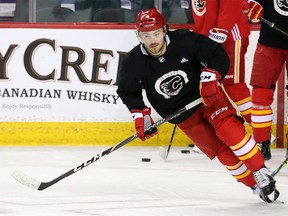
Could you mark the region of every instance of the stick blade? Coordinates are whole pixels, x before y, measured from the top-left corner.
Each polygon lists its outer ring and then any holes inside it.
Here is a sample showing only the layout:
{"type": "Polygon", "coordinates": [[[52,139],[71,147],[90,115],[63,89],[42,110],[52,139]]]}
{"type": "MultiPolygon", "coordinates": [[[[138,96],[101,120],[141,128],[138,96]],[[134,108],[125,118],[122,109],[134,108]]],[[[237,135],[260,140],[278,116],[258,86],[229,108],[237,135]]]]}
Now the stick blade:
{"type": "Polygon", "coordinates": [[[22,172],[23,171],[17,170],[15,171],[14,171],[12,175],[15,180],[16,180],[20,183],[32,189],[37,190],[39,189],[41,182],[38,181],[22,172]]]}
{"type": "Polygon", "coordinates": [[[163,160],[167,160],[168,154],[168,152],[167,147],[160,146],[162,147],[159,148],[159,155],[163,160]]]}

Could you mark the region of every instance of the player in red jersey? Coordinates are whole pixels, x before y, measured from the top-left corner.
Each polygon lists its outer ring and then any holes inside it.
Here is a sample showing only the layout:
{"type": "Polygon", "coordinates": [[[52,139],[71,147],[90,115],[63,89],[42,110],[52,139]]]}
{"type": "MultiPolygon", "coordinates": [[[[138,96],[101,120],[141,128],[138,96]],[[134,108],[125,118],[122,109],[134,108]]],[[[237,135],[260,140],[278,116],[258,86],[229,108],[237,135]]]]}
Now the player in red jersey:
{"type": "Polygon", "coordinates": [[[222,45],[203,35],[183,29],[172,31],[168,29],[163,16],[157,9],[153,8],[139,12],[136,22],[136,31],[140,44],[134,47],[124,58],[120,68],[119,79],[117,93],[132,114],[138,136],[142,141],[149,138],[157,133],[157,129],[146,130],[153,122],[151,115],[151,109],[145,105],[142,94],[144,87],[148,99],[153,108],[163,117],[171,114],[198,98],[202,98],[203,104],[196,106],[170,121],[170,123],[176,124],[210,159],[217,158],[228,170],[232,176],[250,188],[266,202],[274,202],[280,194],[276,189],[275,182],[269,169],[265,167],[263,158],[253,138],[247,133],[243,124],[244,120],[226,95],[226,93],[218,82],[226,75],[229,67],[229,59],[222,45]]]}
{"type": "MultiPolygon", "coordinates": [[[[262,153],[267,161],[271,158],[270,144],[270,134],[273,116],[272,117],[273,112],[271,106],[277,81],[286,62],[286,71],[288,71],[288,38],[286,33],[286,35],[264,23],[261,24],[260,34],[254,56],[253,65],[250,83],[252,86],[252,121],[253,135],[255,139],[260,145],[262,153]]],[[[243,10],[252,22],[260,22],[260,18],[263,17],[271,22],[280,29],[285,32],[288,32],[288,2],[283,1],[261,0],[243,0],[243,10]]],[[[288,141],[288,133],[285,134],[288,141]]]]}
{"type": "Polygon", "coordinates": [[[250,28],[247,17],[242,12],[241,6],[242,0],[191,0],[192,12],[193,18],[195,23],[193,31],[208,36],[215,41],[222,44],[228,55],[230,60],[230,65],[228,73],[221,82],[224,86],[231,99],[235,102],[238,108],[248,124],[251,124],[251,98],[250,91],[245,82],[245,56],[249,42],[250,28]]]}

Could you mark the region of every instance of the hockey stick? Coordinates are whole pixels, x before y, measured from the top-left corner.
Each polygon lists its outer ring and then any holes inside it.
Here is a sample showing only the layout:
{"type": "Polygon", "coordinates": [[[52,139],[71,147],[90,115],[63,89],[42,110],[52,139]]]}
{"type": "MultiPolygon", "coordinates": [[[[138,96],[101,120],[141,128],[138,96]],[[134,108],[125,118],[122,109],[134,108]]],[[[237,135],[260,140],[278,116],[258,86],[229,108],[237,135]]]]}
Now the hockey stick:
{"type": "MultiPolygon", "coordinates": [[[[137,134],[134,134],[121,142],[117,144],[98,154],[85,162],[61,175],[58,177],[48,182],[44,182],[38,181],[31,177],[18,170],[14,171],[12,175],[17,181],[26,186],[33,189],[38,190],[43,190],[55,184],[61,180],[81,170],[91,164],[97,161],[102,157],[109,154],[123,146],[129,143],[137,138],[137,134]]],[[[194,107],[202,102],[201,98],[198,98],[184,107],[177,111],[158,121],[145,130],[146,131],[150,130],[163,124],[168,121],[172,120],[186,111],[194,107]]]]}
{"type": "Polygon", "coordinates": [[[288,162],[288,158],[286,158],[278,167],[277,169],[273,171],[272,176],[274,177],[286,166],[288,162]]]}
{"type": "Polygon", "coordinates": [[[268,25],[273,28],[277,30],[288,37],[288,33],[279,28],[280,27],[275,26],[275,24],[266,19],[262,17],[261,16],[260,20],[268,25]]]}
{"type": "Polygon", "coordinates": [[[163,160],[167,160],[169,152],[170,152],[170,148],[171,148],[174,136],[177,126],[176,124],[175,124],[173,129],[169,144],[167,148],[166,148],[162,146],[159,149],[159,155],[163,160]]]}

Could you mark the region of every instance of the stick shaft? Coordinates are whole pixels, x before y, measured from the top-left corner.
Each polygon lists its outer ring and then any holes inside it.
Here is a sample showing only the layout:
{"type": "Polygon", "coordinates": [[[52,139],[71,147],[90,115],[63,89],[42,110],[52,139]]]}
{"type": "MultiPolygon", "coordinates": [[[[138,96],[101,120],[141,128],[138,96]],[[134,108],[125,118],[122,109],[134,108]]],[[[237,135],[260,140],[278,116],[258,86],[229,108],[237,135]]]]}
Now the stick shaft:
{"type": "Polygon", "coordinates": [[[268,25],[273,28],[277,30],[288,37],[288,33],[279,28],[280,27],[275,26],[275,24],[268,20],[262,17],[261,16],[260,20],[268,25]]]}
{"type": "Polygon", "coordinates": [[[107,149],[101,153],[100,153],[78,166],[72,169],[60,176],[56,178],[49,182],[41,182],[39,186],[38,190],[43,190],[53,185],[59,181],[79,171],[84,168],[100,159],[102,157],[109,154],[123,146],[129,143],[137,138],[137,134],[135,134],[124,140],[118,144],[114,146],[107,149]]]}
{"type": "MultiPolygon", "coordinates": [[[[13,173],[13,177],[18,181],[28,187],[39,190],[43,190],[53,185],[63,179],[79,171],[97,161],[102,157],[109,154],[127,144],[134,140],[138,137],[136,133],[116,145],[109,148],[93,157],[85,162],[61,175],[58,177],[48,182],[40,182],[26,175],[20,171],[16,171],[13,173]]],[[[159,126],[175,118],[183,113],[188,110],[198,105],[202,102],[201,98],[199,98],[194,101],[193,101],[181,109],[171,114],[166,117],[161,119],[149,127],[146,131],[151,130],[151,129],[159,126]]]]}
{"type": "Polygon", "coordinates": [[[288,158],[286,158],[278,167],[277,169],[273,171],[272,176],[276,176],[287,164],[288,162],[288,158]]]}
{"type": "Polygon", "coordinates": [[[161,146],[159,150],[159,155],[163,160],[167,160],[172,144],[174,137],[177,125],[175,123],[171,136],[170,141],[167,147],[161,146]]]}
{"type": "Polygon", "coordinates": [[[177,126],[176,123],[174,126],[170,140],[167,151],[167,158],[170,151],[174,137],[177,126]]]}

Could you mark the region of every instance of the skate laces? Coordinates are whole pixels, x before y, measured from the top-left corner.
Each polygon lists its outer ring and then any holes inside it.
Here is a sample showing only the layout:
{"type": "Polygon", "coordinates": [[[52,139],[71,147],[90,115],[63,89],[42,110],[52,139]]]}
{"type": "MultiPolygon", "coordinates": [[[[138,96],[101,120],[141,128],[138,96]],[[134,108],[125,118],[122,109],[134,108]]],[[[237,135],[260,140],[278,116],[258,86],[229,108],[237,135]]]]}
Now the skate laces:
{"type": "Polygon", "coordinates": [[[259,188],[262,189],[267,186],[271,183],[271,178],[272,172],[268,169],[264,167],[257,171],[253,172],[253,175],[256,181],[259,188]]]}
{"type": "Polygon", "coordinates": [[[257,183],[255,186],[251,188],[254,194],[260,196],[261,198],[261,190],[257,185],[257,183]]]}

